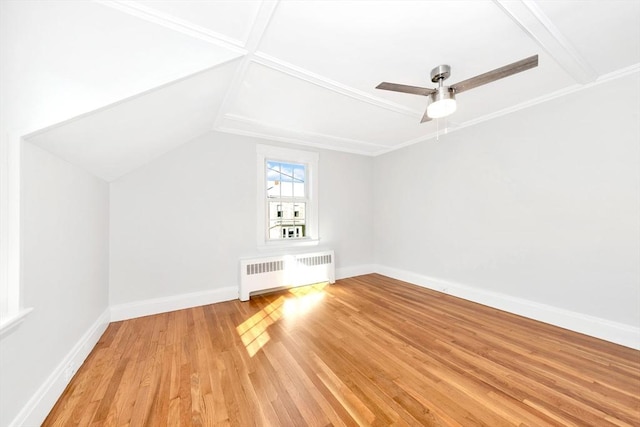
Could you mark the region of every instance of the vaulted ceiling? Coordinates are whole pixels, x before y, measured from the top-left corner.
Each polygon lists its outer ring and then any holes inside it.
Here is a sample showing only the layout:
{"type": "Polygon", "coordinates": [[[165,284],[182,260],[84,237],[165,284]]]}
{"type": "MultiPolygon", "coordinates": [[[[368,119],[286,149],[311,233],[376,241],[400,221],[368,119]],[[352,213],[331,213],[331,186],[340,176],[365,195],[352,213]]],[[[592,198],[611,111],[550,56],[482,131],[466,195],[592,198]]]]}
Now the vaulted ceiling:
{"type": "Polygon", "coordinates": [[[465,127],[621,76],[640,72],[640,2],[635,0],[585,1],[568,0],[374,1],[57,1],[53,1],[13,2],[5,11],[3,34],[11,44],[3,58],[3,76],[21,86],[5,84],[2,93],[35,123],[28,140],[110,181],[119,177],[199,135],[213,130],[375,156],[432,137],[438,132],[465,127]],[[539,67],[458,95],[458,109],[451,117],[420,124],[427,102],[424,97],[374,89],[382,81],[432,87],[429,71],[439,64],[450,64],[453,73],[447,83],[454,83],[538,53],[539,67]]]}

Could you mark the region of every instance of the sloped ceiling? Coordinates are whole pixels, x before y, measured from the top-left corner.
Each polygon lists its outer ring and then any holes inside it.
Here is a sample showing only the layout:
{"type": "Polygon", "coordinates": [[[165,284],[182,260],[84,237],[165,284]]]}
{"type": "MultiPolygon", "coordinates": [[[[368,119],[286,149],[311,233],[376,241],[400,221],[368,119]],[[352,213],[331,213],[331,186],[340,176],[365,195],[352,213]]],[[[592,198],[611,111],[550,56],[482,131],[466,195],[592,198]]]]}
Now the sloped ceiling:
{"type": "Polygon", "coordinates": [[[26,139],[111,181],[208,130],[247,135],[375,156],[435,136],[437,132],[461,128],[621,76],[640,72],[640,2],[634,0],[586,1],[565,0],[545,1],[173,1],[52,1],[40,2],[13,2],[8,20],[21,22],[9,32],[21,47],[3,60],[21,60],[21,70],[45,96],[30,108],[50,121],[26,139]],[[425,97],[375,90],[381,80],[431,88],[430,70],[441,63],[452,66],[451,84],[538,53],[539,67],[458,95],[458,109],[450,118],[419,124],[427,102],[425,97]]]}

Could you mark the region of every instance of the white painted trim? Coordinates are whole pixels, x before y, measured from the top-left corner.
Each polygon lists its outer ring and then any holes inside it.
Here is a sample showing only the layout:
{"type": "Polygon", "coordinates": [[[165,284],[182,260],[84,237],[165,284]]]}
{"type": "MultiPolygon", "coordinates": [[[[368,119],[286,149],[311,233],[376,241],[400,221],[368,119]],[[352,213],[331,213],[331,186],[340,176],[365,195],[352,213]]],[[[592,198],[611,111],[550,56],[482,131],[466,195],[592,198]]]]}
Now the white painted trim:
{"type": "Polygon", "coordinates": [[[207,42],[243,55],[247,53],[243,47],[243,43],[240,41],[185,20],[180,19],[176,17],[153,8],[135,2],[118,0],[94,0],[99,4],[109,7],[135,17],[164,27],[178,32],[185,35],[207,42]]]}
{"type": "Polygon", "coordinates": [[[266,252],[281,251],[284,249],[300,248],[316,246],[320,243],[320,239],[303,238],[298,239],[289,239],[267,241],[262,244],[257,244],[257,250],[260,252],[266,252]]]}
{"type": "Polygon", "coordinates": [[[279,0],[261,0],[261,3],[251,25],[251,29],[247,35],[246,40],[246,48],[249,53],[253,53],[258,49],[263,38],[279,4],[279,0]]]}
{"type": "Polygon", "coordinates": [[[375,265],[375,272],[383,275],[467,300],[557,326],[587,335],[632,348],[640,350],[640,328],[564,309],[466,285],[448,281],[382,265],[375,265]]]}
{"type": "Polygon", "coordinates": [[[184,294],[133,302],[111,306],[111,321],[118,321],[173,311],[237,299],[239,290],[237,286],[231,286],[218,289],[184,294]]]}
{"type": "Polygon", "coordinates": [[[546,15],[535,2],[528,0],[494,0],[494,3],[544,50],[577,82],[584,83],[595,81],[597,77],[597,73],[580,54],[576,49],[546,15]]]}
{"type": "MultiPolygon", "coordinates": [[[[270,141],[280,142],[316,148],[361,155],[367,156],[371,156],[374,154],[358,150],[345,149],[335,145],[310,142],[311,141],[296,138],[277,136],[271,134],[254,131],[245,130],[224,126],[218,126],[213,130],[220,132],[263,139],[270,141]]],[[[394,151],[390,149],[383,152],[394,151]]]]}
{"type": "Polygon", "coordinates": [[[0,323],[4,325],[2,329],[5,333],[8,325],[17,326],[26,313],[21,312],[21,266],[20,262],[21,240],[20,212],[21,204],[21,165],[22,133],[13,132],[0,135],[0,164],[2,171],[0,182],[0,237],[0,290],[2,294],[0,298],[0,323]]]}
{"type": "Polygon", "coordinates": [[[345,143],[370,147],[379,147],[388,148],[389,146],[385,144],[367,142],[362,140],[355,139],[325,134],[317,132],[304,131],[296,130],[279,126],[274,126],[264,122],[235,114],[226,114],[222,120],[242,123],[256,128],[260,128],[264,130],[290,134],[294,136],[294,139],[299,140],[311,141],[315,139],[321,141],[320,144],[332,146],[331,142],[339,145],[345,143]]]}
{"type": "Polygon", "coordinates": [[[599,76],[596,81],[586,87],[587,89],[593,86],[600,84],[605,83],[634,74],[635,73],[640,73],[640,63],[636,63],[627,67],[599,76]]]}
{"type": "Polygon", "coordinates": [[[9,427],[30,426],[41,425],[71,380],[73,375],[85,360],[97,343],[109,324],[109,311],[107,308],[98,318],[49,376],[9,425],[9,427]]]}
{"type": "Polygon", "coordinates": [[[11,200],[12,192],[10,191],[13,175],[10,170],[11,161],[9,151],[10,140],[8,135],[3,132],[0,136],[0,237],[0,277],[0,325],[5,317],[10,317],[13,310],[10,295],[10,288],[9,273],[10,267],[9,254],[12,249],[10,243],[11,239],[5,238],[9,233],[11,222],[9,218],[13,216],[11,212],[14,204],[11,200]]]}
{"type": "Polygon", "coordinates": [[[337,268],[335,274],[337,280],[358,276],[374,273],[376,266],[371,264],[362,264],[364,265],[359,265],[337,268]]]}
{"type": "Polygon", "coordinates": [[[258,144],[256,148],[256,169],[257,173],[256,186],[256,245],[259,250],[270,246],[280,249],[287,247],[314,245],[319,241],[319,193],[318,189],[319,177],[319,153],[314,151],[306,151],[275,146],[258,144]],[[306,198],[308,205],[306,209],[306,219],[307,239],[280,241],[274,242],[268,240],[267,225],[267,216],[268,208],[266,194],[266,160],[289,161],[306,165],[307,177],[306,198]]]}
{"type": "Polygon", "coordinates": [[[246,41],[245,45],[246,53],[233,78],[225,95],[213,124],[213,129],[217,129],[220,125],[221,120],[235,102],[239,91],[247,73],[251,59],[260,44],[278,5],[278,1],[263,0],[253,20],[249,33],[246,37],[246,41]]]}
{"type": "MultiPolygon", "coordinates": [[[[198,292],[134,302],[111,306],[110,310],[112,322],[130,319],[144,316],[158,314],[183,309],[238,299],[238,287],[226,287],[217,290],[198,292]]],[[[374,272],[374,265],[359,265],[341,268],[336,270],[336,279],[342,279],[367,274],[374,272]]]]}
{"type": "Polygon", "coordinates": [[[5,317],[0,324],[0,339],[16,328],[20,324],[24,321],[28,314],[32,312],[34,308],[26,308],[18,311],[18,313],[11,316],[5,317]]]}

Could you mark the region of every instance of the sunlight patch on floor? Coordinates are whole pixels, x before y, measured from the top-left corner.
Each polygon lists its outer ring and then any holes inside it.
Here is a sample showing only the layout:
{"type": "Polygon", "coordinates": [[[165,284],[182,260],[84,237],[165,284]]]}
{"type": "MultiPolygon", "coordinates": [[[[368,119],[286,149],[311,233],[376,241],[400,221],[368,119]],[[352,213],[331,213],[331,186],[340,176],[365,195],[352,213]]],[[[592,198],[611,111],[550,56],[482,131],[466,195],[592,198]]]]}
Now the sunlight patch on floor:
{"type": "Polygon", "coordinates": [[[240,337],[250,357],[252,357],[265,345],[270,341],[270,337],[267,331],[267,328],[282,318],[294,318],[309,313],[325,296],[324,288],[329,284],[326,282],[290,289],[287,296],[281,296],[235,328],[240,337]]]}
{"type": "Polygon", "coordinates": [[[324,288],[326,287],[327,282],[314,285],[291,289],[289,292],[295,296],[292,298],[287,298],[284,303],[283,312],[284,310],[284,316],[289,318],[295,316],[302,315],[312,310],[314,306],[318,304],[325,296],[324,288]]]}

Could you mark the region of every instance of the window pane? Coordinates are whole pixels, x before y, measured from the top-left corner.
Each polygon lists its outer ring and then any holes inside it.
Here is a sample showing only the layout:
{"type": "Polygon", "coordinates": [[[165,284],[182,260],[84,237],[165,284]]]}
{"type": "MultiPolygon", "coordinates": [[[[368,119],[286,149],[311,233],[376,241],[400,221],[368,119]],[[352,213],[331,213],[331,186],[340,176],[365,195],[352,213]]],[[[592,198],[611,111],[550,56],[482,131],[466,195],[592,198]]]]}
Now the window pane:
{"type": "Polygon", "coordinates": [[[267,180],[266,178],[267,186],[267,197],[280,197],[281,172],[281,168],[279,163],[267,161],[267,165],[266,172],[267,180]]]}
{"type": "Polygon", "coordinates": [[[267,197],[271,198],[278,197],[305,197],[305,189],[306,171],[304,165],[290,163],[271,161],[267,161],[266,168],[267,197]]]}
{"type": "Polygon", "coordinates": [[[280,239],[301,238],[306,236],[306,224],[305,219],[306,203],[299,203],[276,201],[271,201],[269,204],[269,239],[280,239]]]}
{"type": "Polygon", "coordinates": [[[295,165],[293,170],[294,182],[294,188],[293,193],[294,197],[301,197],[301,198],[305,197],[305,183],[306,179],[305,168],[303,165],[295,165]]]}
{"type": "Polygon", "coordinates": [[[283,181],[281,185],[281,197],[293,197],[293,181],[290,179],[283,173],[284,180],[283,181]]]}
{"type": "Polygon", "coordinates": [[[281,231],[282,230],[281,221],[269,221],[269,238],[272,239],[277,239],[282,238],[281,231]]]}

